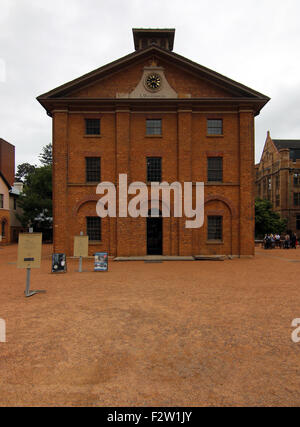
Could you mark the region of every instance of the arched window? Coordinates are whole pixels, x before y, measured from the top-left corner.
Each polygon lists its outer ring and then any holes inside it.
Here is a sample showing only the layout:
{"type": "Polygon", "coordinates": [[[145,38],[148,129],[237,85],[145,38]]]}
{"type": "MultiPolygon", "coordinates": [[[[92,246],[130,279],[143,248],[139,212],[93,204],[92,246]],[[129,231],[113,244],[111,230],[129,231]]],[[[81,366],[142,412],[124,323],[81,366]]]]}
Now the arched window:
{"type": "Polygon", "coordinates": [[[6,231],[6,226],[5,228],[6,224],[6,222],[4,219],[1,224],[1,233],[2,237],[5,237],[6,233],[5,235],[6,231]]]}

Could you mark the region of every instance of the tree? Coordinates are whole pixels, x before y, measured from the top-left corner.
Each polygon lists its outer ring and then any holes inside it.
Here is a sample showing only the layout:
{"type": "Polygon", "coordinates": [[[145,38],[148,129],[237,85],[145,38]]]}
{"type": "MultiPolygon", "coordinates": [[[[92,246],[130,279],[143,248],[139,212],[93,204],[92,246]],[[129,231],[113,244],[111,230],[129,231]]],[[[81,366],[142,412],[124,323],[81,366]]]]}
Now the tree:
{"type": "Polygon", "coordinates": [[[52,166],[43,166],[36,169],[26,177],[27,179],[22,192],[18,200],[18,204],[22,210],[22,214],[18,215],[18,218],[21,222],[23,227],[33,227],[35,231],[43,232],[49,239],[49,233],[52,229],[52,166]]]}
{"type": "Polygon", "coordinates": [[[15,178],[16,182],[25,182],[27,178],[27,176],[31,174],[35,170],[36,166],[28,163],[23,163],[19,165],[18,164],[17,171],[15,178]]]}
{"type": "Polygon", "coordinates": [[[263,236],[270,233],[277,233],[281,234],[286,228],[287,224],[287,220],[281,218],[279,214],[273,210],[272,203],[268,200],[257,198],[255,201],[255,236],[263,236]]]}
{"type": "Polygon", "coordinates": [[[39,156],[39,159],[41,163],[45,166],[53,165],[52,164],[52,145],[50,142],[49,144],[43,147],[42,151],[39,156]]]}
{"type": "Polygon", "coordinates": [[[39,167],[31,165],[27,163],[19,165],[17,175],[24,183],[23,191],[18,198],[18,206],[22,209],[22,213],[17,216],[24,228],[33,227],[35,232],[42,232],[44,240],[52,240],[52,224],[53,220],[52,215],[52,147],[50,143],[49,145],[44,146],[39,156],[41,162],[43,166],[39,167]]]}

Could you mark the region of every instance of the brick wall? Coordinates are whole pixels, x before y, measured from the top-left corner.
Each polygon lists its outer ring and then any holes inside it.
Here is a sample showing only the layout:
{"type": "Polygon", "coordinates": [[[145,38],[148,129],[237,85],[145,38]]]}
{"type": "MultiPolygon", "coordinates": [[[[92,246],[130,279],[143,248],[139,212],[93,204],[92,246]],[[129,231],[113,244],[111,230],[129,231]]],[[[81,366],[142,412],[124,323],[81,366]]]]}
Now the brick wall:
{"type": "Polygon", "coordinates": [[[15,147],[11,144],[7,142],[0,138],[0,170],[9,184],[13,186],[15,175],[15,147]]]}
{"type": "MultiPolygon", "coordinates": [[[[85,156],[101,156],[101,181],[117,182],[119,173],[127,173],[129,181],[146,181],[146,156],[161,156],[163,180],[169,182],[180,181],[206,182],[207,177],[207,157],[214,155],[223,156],[224,180],[220,185],[205,185],[206,207],[205,227],[195,230],[184,229],[185,219],[163,218],[163,255],[221,254],[254,255],[254,234],[253,171],[254,159],[253,112],[220,107],[211,111],[211,106],[201,110],[170,107],[167,111],[162,112],[159,106],[155,112],[145,107],[138,110],[131,108],[130,101],[126,107],[117,106],[111,111],[104,110],[100,101],[97,107],[90,107],[88,113],[77,107],[70,111],[53,111],[53,145],[54,167],[53,174],[54,196],[54,251],[67,252],[69,256],[73,251],[73,236],[85,230],[85,217],[96,214],[96,185],[85,184],[85,156]],[[207,215],[223,215],[223,242],[215,243],[207,242],[207,215]],[[223,118],[224,135],[220,137],[209,137],[206,132],[206,122],[208,118],[223,118]],[[85,137],[84,118],[101,118],[101,137],[85,137]],[[148,118],[161,118],[163,128],[162,137],[146,137],[146,122],[148,118]]],[[[102,243],[90,245],[90,254],[107,249],[111,255],[145,255],[147,250],[146,241],[146,218],[107,218],[102,221],[102,243]]],[[[85,89],[72,93],[73,97],[115,97],[117,93],[131,92],[140,81],[144,66],[149,64],[144,61],[85,89]]],[[[216,86],[162,62],[168,81],[178,94],[189,94],[193,97],[228,97],[228,92],[216,86]]]]}

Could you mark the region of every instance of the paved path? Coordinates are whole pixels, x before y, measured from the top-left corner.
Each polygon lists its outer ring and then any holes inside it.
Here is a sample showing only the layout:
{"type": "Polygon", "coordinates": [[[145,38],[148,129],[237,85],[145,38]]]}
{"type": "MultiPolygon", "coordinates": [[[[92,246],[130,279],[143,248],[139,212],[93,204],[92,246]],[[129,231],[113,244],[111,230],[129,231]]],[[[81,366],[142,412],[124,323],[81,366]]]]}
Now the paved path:
{"type": "Polygon", "coordinates": [[[56,276],[49,274],[51,247],[44,247],[42,270],[32,271],[32,288],[47,289],[47,294],[24,299],[26,272],[16,269],[16,245],[0,250],[0,317],[7,321],[7,343],[0,343],[0,405],[141,406],[262,405],[300,405],[300,344],[294,344],[291,339],[291,321],[300,317],[300,264],[289,260],[300,260],[300,250],[294,251],[275,250],[269,253],[258,248],[256,258],[221,262],[123,263],[111,263],[109,273],[92,273],[92,261],[85,261],[84,269],[91,272],[76,274],[77,262],[70,259],[67,274],[56,276]]]}

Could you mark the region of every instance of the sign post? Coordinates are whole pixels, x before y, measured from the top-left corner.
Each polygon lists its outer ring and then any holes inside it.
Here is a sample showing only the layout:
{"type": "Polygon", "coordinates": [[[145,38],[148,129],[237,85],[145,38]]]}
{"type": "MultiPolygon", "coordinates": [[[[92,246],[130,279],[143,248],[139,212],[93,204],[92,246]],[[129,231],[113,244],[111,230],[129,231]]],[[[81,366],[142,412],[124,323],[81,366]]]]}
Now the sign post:
{"type": "Polygon", "coordinates": [[[17,267],[22,268],[27,270],[26,281],[25,296],[30,297],[36,294],[47,292],[40,290],[30,291],[31,268],[40,268],[41,261],[42,239],[42,233],[24,233],[19,235],[18,254],[17,267]]]}
{"type": "Polygon", "coordinates": [[[31,269],[29,268],[27,268],[26,284],[26,288],[25,292],[26,298],[29,295],[30,291],[30,285],[31,269]]]}
{"type": "Polygon", "coordinates": [[[74,236],[74,257],[79,257],[79,270],[78,270],[81,274],[82,270],[82,266],[83,258],[88,257],[88,248],[89,238],[90,237],[81,235],[79,236],[74,236]]]}

